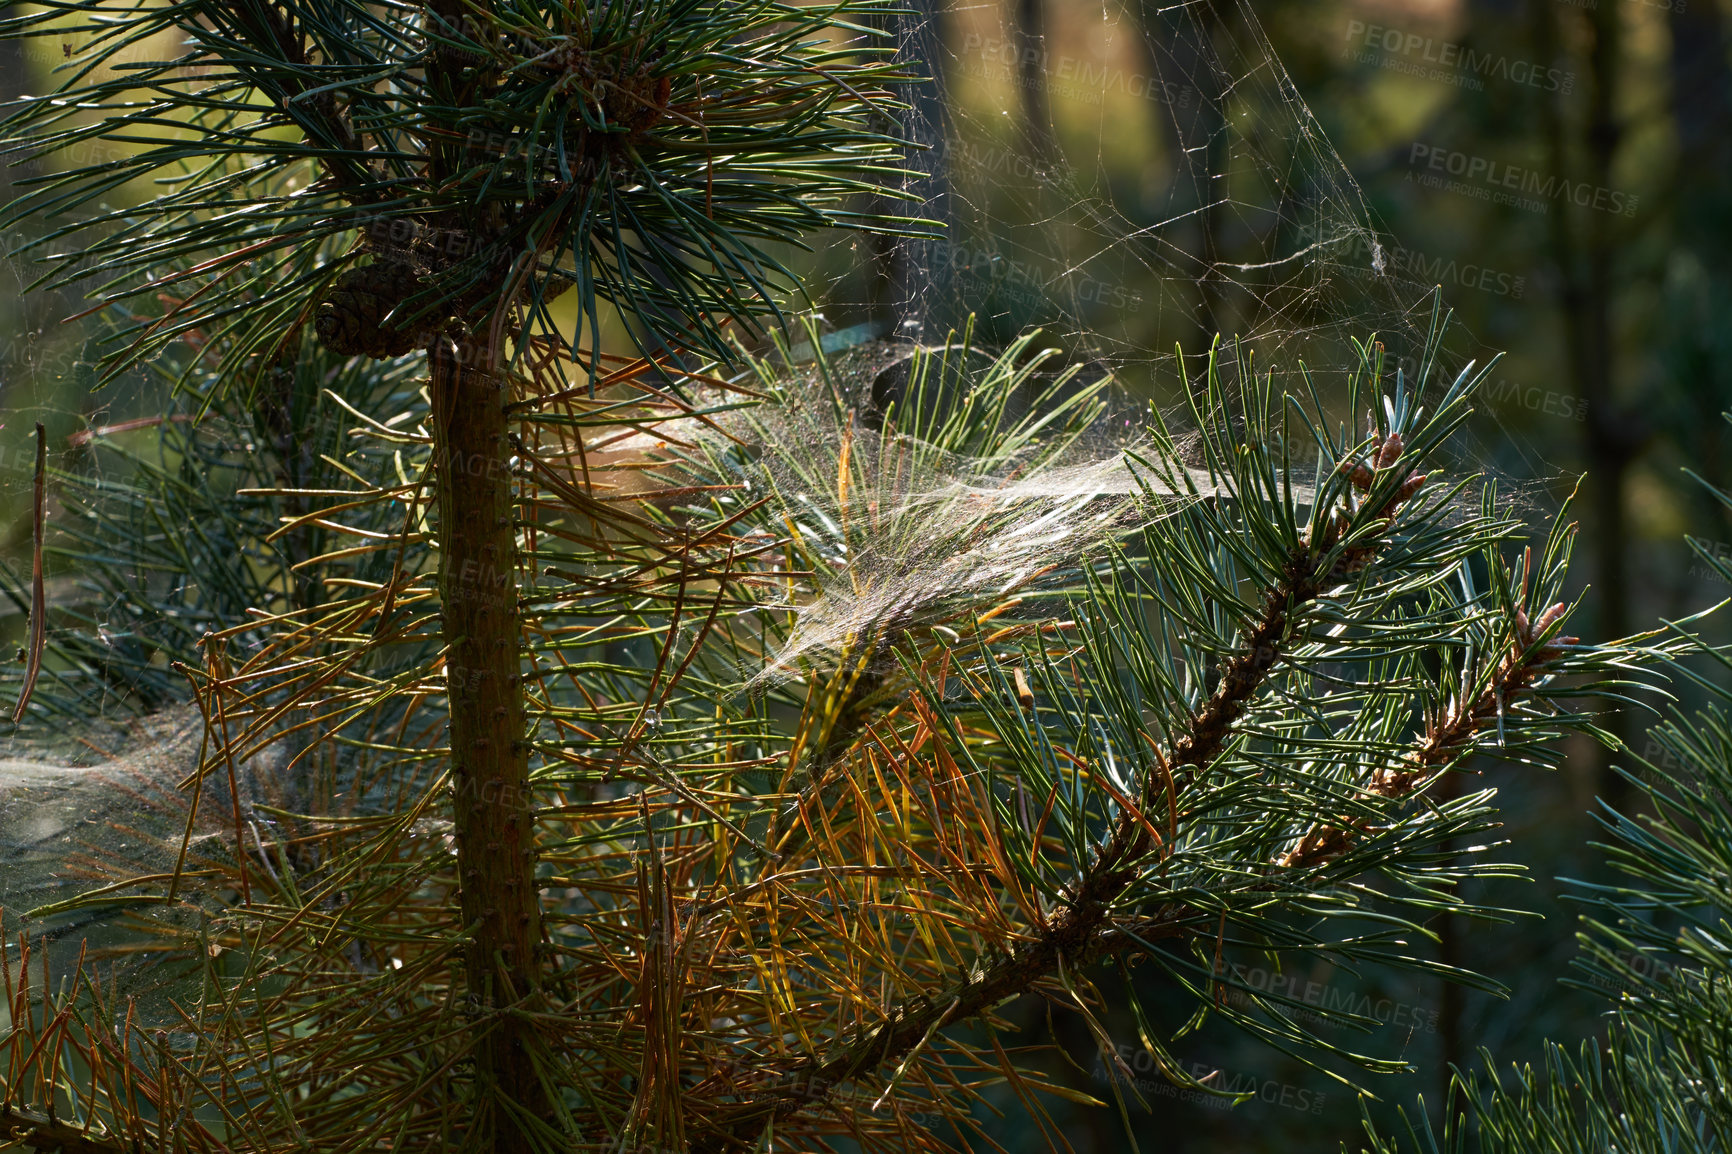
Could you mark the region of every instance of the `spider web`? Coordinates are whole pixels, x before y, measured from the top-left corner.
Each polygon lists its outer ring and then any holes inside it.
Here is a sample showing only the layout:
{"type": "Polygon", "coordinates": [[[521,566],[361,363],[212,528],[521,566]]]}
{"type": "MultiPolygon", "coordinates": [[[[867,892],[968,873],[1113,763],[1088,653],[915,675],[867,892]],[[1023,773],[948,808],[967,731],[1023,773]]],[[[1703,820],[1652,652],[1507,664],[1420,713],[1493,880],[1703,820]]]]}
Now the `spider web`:
{"type": "MultiPolygon", "coordinates": [[[[802,274],[822,312],[825,351],[860,353],[836,375],[857,381],[847,409],[872,409],[896,394],[894,375],[877,372],[897,344],[935,345],[964,330],[982,350],[1002,349],[1033,327],[1089,380],[1110,372],[1125,399],[1179,410],[1178,398],[1202,385],[1217,332],[1223,336],[1215,367],[1230,393],[1244,362],[1302,398],[1314,387],[1327,406],[1362,360],[1355,341],[1381,341],[1390,378],[1402,370],[1411,389],[1430,352],[1430,391],[1493,355],[1458,324],[1435,336],[1434,312],[1449,294],[1416,277],[1285,69],[1249,3],[1203,1],[1167,6],[1109,1],[1087,10],[1043,0],[1008,0],[982,5],[927,0],[889,27],[905,67],[928,79],[907,91],[901,124],[886,127],[921,144],[902,189],[911,199],[876,206],[921,218],[936,236],[895,239],[854,235],[834,240],[802,274]]],[[[981,511],[952,497],[960,482],[978,505],[982,494],[942,467],[894,500],[874,501],[873,521],[906,526],[850,553],[834,581],[821,581],[771,672],[798,658],[826,658],[915,605],[936,611],[953,593],[991,586],[1006,571],[1085,554],[1099,541],[1082,535],[1061,545],[1039,539],[1039,527],[1122,512],[1125,446],[1094,438],[1066,460],[1061,483],[1036,495],[1021,485],[991,487],[981,511]],[[966,549],[931,525],[952,526],[971,543],[966,549]]],[[[822,507],[837,524],[862,523],[867,510],[835,507],[798,478],[836,476],[839,446],[876,444],[874,430],[826,407],[817,421],[743,436],[776,456],[799,460],[782,485],[795,505],[822,507]]],[[[1497,477],[1504,500],[1527,514],[1543,513],[1555,478],[1489,407],[1452,445],[1456,470],[1497,474],[1516,448],[1521,474],[1497,477]]],[[[1188,415],[1177,410],[1168,426],[1183,429],[1188,415]]]]}
{"type": "MultiPolygon", "coordinates": [[[[1133,398],[1171,402],[1180,379],[1197,386],[1215,333],[1251,352],[1253,366],[1301,392],[1301,362],[1325,388],[1359,362],[1352,341],[1377,338],[1411,382],[1427,343],[1436,288],[1393,257],[1400,250],[1290,77],[1247,1],[1212,0],[1166,5],[1105,0],[1084,19],[1048,0],[1007,0],[985,5],[926,0],[890,27],[905,65],[928,79],[910,90],[897,131],[921,143],[904,188],[915,200],[886,206],[942,227],[941,238],[900,240],[852,237],[821,250],[807,279],[839,343],[876,337],[936,341],[974,314],[979,338],[1000,346],[1031,326],[1073,358],[1112,372],[1133,398]]],[[[1455,324],[1435,361],[1434,379],[1493,353],[1455,324]]],[[[1479,462],[1496,459],[1482,444],[1460,448],[1479,462]]],[[[1223,355],[1221,369],[1230,386],[1235,366],[1223,355]]],[[[1529,456],[1527,479],[1545,473],[1529,456]]]]}
{"type": "MultiPolygon", "coordinates": [[[[1166,403],[1200,380],[1215,333],[1250,349],[1255,363],[1297,390],[1302,361],[1326,390],[1360,360],[1351,342],[1377,334],[1397,364],[1413,371],[1429,336],[1434,286],[1408,277],[1387,255],[1398,248],[1286,72],[1248,3],[1102,4],[1088,20],[1056,21],[1058,6],[1030,0],[974,5],[920,0],[890,29],[903,59],[933,82],[911,88],[897,132],[920,142],[898,208],[944,228],[935,239],[833,238],[801,270],[839,348],[879,341],[939,341],[974,315],[980,345],[1001,348],[1031,326],[1094,374],[1110,371],[1131,397],[1166,403]]],[[[801,606],[793,635],[769,665],[772,674],[803,658],[821,666],[848,641],[926,612],[940,620],[955,598],[1001,595],[1028,571],[1098,546],[1132,505],[1120,444],[1089,444],[1053,472],[1024,480],[978,475],[970,460],[942,460],[918,477],[893,476],[888,528],[850,568],[801,606]],[[1036,533],[1066,523],[1065,542],[1036,533]],[[933,539],[929,525],[951,525],[953,533],[933,539]]],[[[115,845],[158,872],[178,833],[167,785],[195,747],[182,730],[133,738],[138,745],[176,754],[175,765],[109,765],[101,775],[32,758],[0,768],[0,837],[7,855],[0,904],[13,917],[70,889],[67,842],[93,821],[98,797],[134,818],[135,841],[115,845]]],[[[795,413],[763,441],[801,445],[835,477],[829,457],[843,443],[864,454],[873,430],[800,424],[795,413]]],[[[1449,376],[1486,351],[1459,329],[1438,360],[1449,376]]],[[[21,494],[31,478],[18,468],[0,471],[0,495],[21,494]]],[[[8,462],[20,460],[23,428],[9,428],[8,462]]],[[[212,830],[198,829],[212,855],[226,848],[212,830]]],[[[1229,382],[1238,362],[1222,358],[1229,382]]]]}

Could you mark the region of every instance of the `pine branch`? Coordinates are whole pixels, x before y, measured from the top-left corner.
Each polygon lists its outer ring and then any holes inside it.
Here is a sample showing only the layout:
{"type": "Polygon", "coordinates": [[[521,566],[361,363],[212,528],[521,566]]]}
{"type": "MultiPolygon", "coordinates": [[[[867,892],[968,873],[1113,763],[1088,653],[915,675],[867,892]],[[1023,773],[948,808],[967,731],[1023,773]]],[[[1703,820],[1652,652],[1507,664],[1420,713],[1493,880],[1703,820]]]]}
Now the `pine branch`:
{"type": "Polygon", "coordinates": [[[19,1144],[47,1154],[139,1154],[141,1148],[137,1141],[110,1134],[96,1133],[70,1123],[11,1106],[0,1106],[0,1132],[4,1133],[8,1145],[19,1144]]]}
{"type": "MultiPolygon", "coordinates": [[[[835,435],[848,409],[801,421],[833,398],[808,378],[746,417],[731,386],[663,365],[616,362],[592,400],[555,344],[534,338],[520,373],[469,355],[498,348],[433,340],[431,388],[404,362],[397,393],[343,391],[356,454],[303,438],[309,461],[326,462],[209,546],[264,539],[263,596],[246,583],[211,600],[224,567],[176,555],[166,567],[203,576],[189,621],[222,620],[245,660],[196,688],[231,726],[188,779],[223,780],[230,753],[260,781],[306,776],[303,808],[261,804],[199,839],[179,885],[212,912],[197,934],[165,925],[151,952],[193,961],[210,995],[188,1019],[198,1060],[167,1069],[177,1091],[231,1111],[252,1144],[360,1151],[391,1145],[564,1148],[579,1136],[608,1146],[732,1151],[774,1133],[802,1149],[842,1126],[882,1148],[927,1105],[955,1121],[975,1089],[953,1077],[952,1054],[992,1060],[950,1029],[1020,995],[1074,996],[1092,964],[1136,950],[1189,990],[1218,942],[1364,956],[1379,947],[1286,925],[1295,909],[1323,904],[1322,874],[1428,872],[1425,848],[1488,812],[1463,805],[1418,812],[1354,855],[1345,841],[1503,724],[1518,736],[1571,723],[1522,702],[1564,695],[1539,675],[1602,670],[1594,647],[1556,657],[1558,610],[1527,624],[1525,578],[1476,595],[1469,578],[1520,531],[1487,497],[1477,519],[1409,471],[1459,425],[1461,381],[1427,420],[1398,388],[1386,439],[1359,450],[1320,432],[1321,473],[1297,500],[1284,429],[1214,406],[1197,415],[1205,468],[1152,432],[1150,498],[1088,544],[1140,540],[1110,553],[1067,551],[1034,595],[1071,596],[1067,621],[1005,616],[1004,581],[948,582],[949,542],[1050,521],[1090,479],[1036,477],[1063,500],[1023,498],[1044,415],[1005,438],[1002,408],[881,443],[835,435]],[[886,618],[909,639],[875,691],[849,705],[823,659],[886,618]],[[791,796],[799,750],[858,720],[841,772],[791,796]],[[886,596],[854,616],[765,612],[858,578],[886,596]],[[781,676],[761,698],[732,694],[743,673],[769,665],[781,676]],[[1272,861],[1310,830],[1319,856],[1272,861]],[[941,627],[993,621],[968,648],[941,627]],[[862,1084],[882,1088],[891,1116],[869,1114],[862,1084]],[[791,661],[799,624],[830,625],[791,661]],[[417,647],[381,668],[374,655],[398,639],[417,647]],[[338,534],[285,552],[283,532],[338,534]],[[305,573],[321,597],[290,598],[305,573]],[[437,547],[443,599],[428,588],[437,547]],[[543,1113],[534,1084],[558,1087],[543,1113]]],[[[201,541],[226,504],[203,483],[153,515],[201,541]]],[[[316,396],[339,380],[327,351],[297,366],[316,396]]],[[[1543,605],[1565,579],[1562,551],[1545,562],[1543,605]]],[[[1006,1074],[1032,1097],[1046,1088],[1003,1056],[1006,1074]]],[[[1142,477],[1122,466],[1114,494],[1142,477]]]]}
{"type": "MultiPolygon", "coordinates": [[[[1405,768],[1379,770],[1362,795],[1367,799],[1399,800],[1408,796],[1473,748],[1478,734],[1520,703],[1520,697],[1547,673],[1546,666],[1563,653],[1563,647],[1580,643],[1577,637],[1559,637],[1540,643],[1549,628],[1563,616],[1567,607],[1562,602],[1547,608],[1531,626],[1524,608],[1515,608],[1511,644],[1482,693],[1470,703],[1466,699],[1452,703],[1429,727],[1425,739],[1405,760],[1405,768]]],[[[1363,833],[1369,825],[1369,818],[1335,824],[1321,824],[1305,834],[1295,846],[1276,861],[1284,868],[1307,868],[1325,864],[1351,849],[1355,833],[1363,833]]]]}
{"type": "Polygon", "coordinates": [[[353,203],[361,204],[380,201],[383,193],[374,186],[377,179],[353,158],[364,150],[361,141],[330,90],[319,90],[297,21],[297,8],[249,0],[237,0],[231,6],[232,16],[245,31],[245,41],[267,50],[274,48],[284,66],[260,74],[262,80],[284,91],[280,97],[284,110],[300,124],[309,143],[323,144],[328,136],[330,149],[317,157],[322,168],[353,203]],[[363,175],[357,178],[356,166],[363,175]]]}
{"type": "Polygon", "coordinates": [[[506,272],[522,276],[513,301],[527,313],[507,335],[519,352],[529,331],[555,334],[545,303],[569,285],[581,299],[576,328],[559,334],[567,351],[599,338],[600,312],[617,305],[652,351],[701,348],[724,361],[734,356],[729,333],[783,319],[777,297],[793,280],[776,247],[827,226],[906,233],[930,230],[913,219],[852,211],[857,194],[875,189],[895,200],[902,143],[881,130],[895,88],[913,81],[855,18],[888,0],[845,0],[834,7],[643,4],[595,18],[550,4],[508,10],[443,2],[382,17],[337,5],[196,0],[151,10],[114,0],[67,13],[55,8],[0,19],[0,37],[90,31],[93,39],[54,94],[24,98],[2,124],[22,148],[42,155],[95,140],[113,142],[119,158],[37,177],[0,220],[53,211],[70,220],[32,248],[83,240],[52,254],[51,287],[95,279],[106,302],[155,297],[168,282],[196,285],[169,316],[135,315],[131,342],[107,360],[109,375],[146,360],[183,334],[203,329],[235,369],[323,305],[339,305],[344,350],[400,357],[418,344],[366,338],[396,326],[432,331],[454,316],[469,324],[488,318],[506,272]],[[180,59],[111,68],[139,43],[160,34],[188,45],[180,59]],[[155,177],[163,191],[141,205],[103,206],[101,195],[122,182],[155,177]],[[396,263],[404,274],[387,283],[378,266],[396,263]]]}
{"type": "MultiPolygon", "coordinates": [[[[1114,933],[1113,906],[1138,877],[1139,867],[1157,847],[1148,823],[1128,809],[1121,812],[1107,841],[1096,852],[1082,879],[1036,938],[1016,948],[1008,958],[978,965],[965,980],[935,996],[924,996],[896,1007],[884,1023],[828,1061],[806,1058],[735,1113],[693,1148],[707,1154],[733,1148],[752,1148],[766,1126],[823,1101],[834,1087],[872,1070],[899,1063],[940,1030],[1036,988],[1064,968],[1079,969],[1098,959],[1109,945],[1178,937],[1201,931],[1195,910],[1176,904],[1138,920],[1135,936],[1114,933]]],[[[1408,473],[1398,485],[1384,485],[1376,507],[1336,511],[1322,521],[1323,530],[1293,547],[1276,583],[1264,591],[1261,618],[1241,635],[1242,652],[1227,663],[1216,689],[1163,759],[1172,776],[1146,782],[1144,811],[1151,809],[1169,779],[1174,796],[1220,755],[1235,734],[1235,727],[1285,652],[1292,625],[1332,587],[1375,560],[1402,508],[1423,486],[1425,475],[1408,473]]],[[[1377,473],[1398,468],[1403,446],[1399,432],[1372,447],[1377,473]]],[[[1373,470],[1352,458],[1339,467],[1361,491],[1372,492],[1378,480],[1373,470]]]]}
{"type": "MultiPolygon", "coordinates": [[[[1675,706],[1668,721],[1650,730],[1650,743],[1639,759],[1616,767],[1652,811],[1635,818],[1605,808],[1597,817],[1611,838],[1598,846],[1617,878],[1571,882],[1588,909],[1576,964],[1586,980],[1566,983],[1597,990],[1613,1002],[1605,1032],[1573,1049],[1548,1040],[1540,1064],[1500,1069],[1486,1049],[1475,1068],[1453,1071],[1450,1098],[1465,1108],[1448,1110],[1439,1130],[1421,1102],[1414,1118],[1402,1111],[1397,1138],[1381,1134],[1368,1113],[1363,1120],[1372,1151],[1423,1154],[1542,1154],[1615,1150],[1639,1154],[1716,1154],[1732,1143],[1732,1100],[1728,1100],[1725,1065],[1732,1025],[1732,964],[1723,943],[1732,905],[1726,880],[1726,846],[1732,842],[1732,733],[1724,707],[1732,701],[1732,657],[1688,630],[1689,621],[1668,626],[1669,639],[1649,653],[1665,662],[1667,676],[1707,696],[1708,706],[1691,717],[1675,706]]],[[[1512,641],[1497,673],[1512,682],[1572,639],[1544,637],[1562,611],[1556,605],[1530,624],[1520,603],[1511,611],[1512,641]]],[[[1440,745],[1469,727],[1490,725],[1496,705],[1483,697],[1433,729],[1440,745]]],[[[1397,792],[1408,784],[1404,775],[1372,784],[1397,792]]]]}

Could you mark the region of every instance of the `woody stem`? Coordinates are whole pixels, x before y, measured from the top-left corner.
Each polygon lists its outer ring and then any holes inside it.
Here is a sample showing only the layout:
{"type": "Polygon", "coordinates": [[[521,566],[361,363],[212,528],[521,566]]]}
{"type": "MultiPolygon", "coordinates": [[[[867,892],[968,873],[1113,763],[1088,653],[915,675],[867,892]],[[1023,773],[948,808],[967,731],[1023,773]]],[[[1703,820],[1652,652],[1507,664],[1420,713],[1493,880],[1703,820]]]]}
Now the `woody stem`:
{"type": "MultiPolygon", "coordinates": [[[[470,932],[466,960],[468,991],[493,1011],[534,996],[539,986],[537,949],[541,936],[539,897],[534,882],[535,854],[519,658],[521,637],[516,581],[516,550],[505,387],[484,356],[467,357],[443,338],[431,349],[431,395],[439,487],[440,583],[449,685],[450,733],[461,913],[470,932]]],[[[478,1086],[483,1097],[510,1098],[535,1117],[547,1114],[546,1099],[531,1059],[535,1041],[533,1026],[523,1016],[494,1014],[476,1053],[478,1086]]],[[[530,1140],[510,1109],[497,1109],[493,1150],[506,1154],[530,1151],[530,1140]]]]}
{"type": "MultiPolygon", "coordinates": [[[[725,1149],[750,1149],[770,1123],[820,1101],[835,1085],[904,1058],[933,1031],[977,1015],[1053,976],[1061,965],[1080,968],[1126,942],[1116,930],[1111,905],[1133,882],[1152,845],[1146,822],[1125,811],[1096,852],[1082,880],[1040,933],[1010,954],[935,997],[922,998],[894,1010],[884,1023],[860,1036],[829,1061],[812,1058],[800,1063],[693,1147],[704,1154],[725,1149]]],[[[1295,544],[1280,577],[1266,591],[1260,616],[1242,635],[1243,651],[1225,663],[1219,683],[1185,732],[1174,739],[1167,760],[1178,791],[1221,753],[1256,694],[1267,682],[1286,647],[1291,624],[1333,584],[1336,574],[1368,562],[1379,548],[1404,496],[1392,499],[1379,515],[1387,517],[1384,532],[1343,552],[1331,565],[1323,565],[1329,542],[1295,544]]],[[[1175,904],[1136,921],[1141,940],[1185,935],[1195,929],[1196,912],[1175,904]]]]}

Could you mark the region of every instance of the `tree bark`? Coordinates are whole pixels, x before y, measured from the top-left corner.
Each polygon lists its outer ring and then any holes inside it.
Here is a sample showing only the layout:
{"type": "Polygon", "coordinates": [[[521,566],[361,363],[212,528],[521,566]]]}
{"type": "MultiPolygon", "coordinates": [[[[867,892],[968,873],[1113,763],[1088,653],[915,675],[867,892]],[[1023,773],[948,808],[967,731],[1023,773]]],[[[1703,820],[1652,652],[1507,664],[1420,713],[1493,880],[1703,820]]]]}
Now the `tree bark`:
{"type": "MultiPolygon", "coordinates": [[[[430,389],[438,496],[440,585],[448,692],[460,911],[464,922],[467,998],[482,1036],[475,1042],[474,1135],[478,1146],[502,1154],[529,1154],[534,1128],[549,1129],[551,1109],[534,1061],[542,1049],[530,1019],[511,1009],[536,1009],[539,996],[541,924],[520,657],[523,641],[517,590],[517,559],[506,378],[499,370],[498,323],[509,302],[496,297],[472,337],[459,344],[442,332],[429,345],[430,389]]],[[[483,99],[484,82],[455,53],[435,52],[428,73],[433,88],[454,107],[472,107],[483,99]]],[[[448,180],[463,166],[463,130],[453,122],[446,140],[433,139],[427,160],[435,184],[448,180]]],[[[459,0],[432,0],[428,11],[450,32],[467,29],[469,19],[459,0]]],[[[438,222],[476,236],[496,222],[482,206],[438,222]]],[[[502,269],[492,289],[503,296],[502,269]]]]}
{"type": "Polygon", "coordinates": [[[430,352],[432,405],[439,486],[440,582],[450,701],[450,734],[461,913],[470,935],[466,958],[469,997],[487,1032],[475,1050],[479,1128],[493,1131],[492,1149],[503,1154],[532,1150],[528,1128],[517,1111],[544,1118],[548,1104],[532,1059],[538,1045],[531,1023],[500,1011],[535,1000],[539,986],[537,950],[541,937],[539,895],[534,883],[534,840],[520,667],[521,630],[517,597],[515,528],[504,378],[493,369],[491,350],[439,340],[430,352]]]}
{"type": "Polygon", "coordinates": [[[1014,21],[1013,38],[1017,51],[1017,79],[1021,101],[1024,143],[1038,166],[1049,166],[1057,160],[1059,152],[1052,122],[1047,89],[1048,58],[1044,0],[1017,0],[1012,16],[1014,21]]]}
{"type": "MultiPolygon", "coordinates": [[[[1727,426],[1722,416],[1732,395],[1732,377],[1723,354],[1727,342],[1715,332],[1714,320],[1732,298],[1726,270],[1732,254],[1732,225],[1724,208],[1732,145],[1727,138],[1732,109],[1732,68],[1728,67],[1726,23],[1716,3],[1679,3],[1669,7],[1671,84],[1670,101],[1677,142],[1677,167],[1671,211],[1674,245],[1692,252],[1701,264],[1705,281],[1700,298],[1672,307],[1672,382],[1686,397],[1688,427],[1678,436],[1698,474],[1722,489],[1730,484],[1726,449],[1727,426]]],[[[1732,512],[1703,487],[1690,486],[1701,526],[1717,526],[1713,535],[1722,542],[1732,530],[1732,512]]],[[[1674,615],[1687,612],[1679,605],[1674,615]]]]}
{"type": "MultiPolygon", "coordinates": [[[[1588,405],[1585,440],[1588,459],[1597,631],[1607,641],[1629,634],[1628,527],[1624,503],[1625,478],[1647,437],[1645,421],[1616,397],[1613,258],[1618,245],[1616,218],[1607,212],[1589,210],[1577,235],[1566,204],[1548,215],[1553,256],[1558,268],[1568,364],[1579,394],[1588,405]]],[[[1622,131],[1617,112],[1621,63],[1621,5],[1606,1],[1585,17],[1591,39],[1587,65],[1586,184],[1609,189],[1622,131]]],[[[1554,101],[1541,102],[1551,168],[1559,178],[1570,172],[1564,120],[1554,101]]],[[[1628,786],[1612,767],[1613,753],[1602,752],[1596,771],[1597,792],[1609,804],[1622,809],[1631,801],[1628,786]]],[[[1541,59],[1549,59],[1559,41],[1552,4],[1538,14],[1536,47],[1541,59]]],[[[1629,728],[1624,710],[1610,709],[1603,724],[1615,737],[1624,738],[1629,728]]]]}
{"type": "Polygon", "coordinates": [[[1225,290],[1228,283],[1217,269],[1221,258],[1222,208],[1227,192],[1227,92],[1222,78],[1217,41],[1228,33],[1214,5],[1200,5],[1150,13],[1151,35],[1164,22],[1171,64],[1164,70],[1155,54],[1156,76],[1161,81],[1165,105],[1172,121],[1179,159],[1176,180],[1190,185],[1197,229],[1194,265],[1198,297],[1197,330],[1205,350],[1216,334],[1230,340],[1232,325],[1225,290]]]}
{"type": "Polygon", "coordinates": [[[875,196],[874,211],[912,216],[943,230],[943,236],[913,237],[874,233],[867,238],[872,250],[873,279],[867,308],[884,335],[894,339],[939,340],[960,321],[959,287],[951,245],[957,242],[949,179],[945,65],[950,55],[946,43],[944,10],[932,0],[919,0],[898,13],[879,17],[880,25],[895,36],[898,63],[922,77],[899,95],[909,106],[887,130],[919,146],[910,150],[903,164],[916,175],[904,179],[904,189],[918,196],[913,202],[875,196]]]}

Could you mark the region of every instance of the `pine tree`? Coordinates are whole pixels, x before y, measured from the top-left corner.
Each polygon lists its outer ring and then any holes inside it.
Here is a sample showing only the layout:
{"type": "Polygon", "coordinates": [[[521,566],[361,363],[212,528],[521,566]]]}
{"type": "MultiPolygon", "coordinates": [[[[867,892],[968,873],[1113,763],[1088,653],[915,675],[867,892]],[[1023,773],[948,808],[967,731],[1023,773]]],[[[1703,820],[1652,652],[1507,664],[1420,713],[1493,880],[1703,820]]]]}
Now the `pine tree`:
{"type": "MultiPolygon", "coordinates": [[[[473,1055],[482,1113],[474,1128],[505,1149],[524,1149],[562,1113],[536,1040],[543,941],[535,873],[517,564],[511,407],[533,378],[537,405],[575,408],[552,358],[577,359],[592,398],[605,367],[555,331],[547,303],[563,289],[576,290],[581,321],[598,344],[603,304],[626,311],[654,348],[723,351],[722,324],[751,325],[769,310],[779,267],[769,249],[824,225],[895,226],[850,212],[842,199],[891,178],[896,144],[872,126],[898,77],[845,21],[873,10],[872,0],[845,9],[676,2],[467,10],[455,1],[424,6],[204,2],[162,9],[63,5],[6,20],[5,35],[88,38],[53,97],[25,100],[7,125],[32,155],[95,139],[134,146],[131,157],[43,182],[8,211],[74,215],[48,239],[88,236],[84,266],[109,302],[173,296],[159,315],[139,318],[110,376],[193,333],[214,358],[220,383],[260,388],[295,370],[309,329],[328,353],[391,359],[421,349],[427,358],[444,661],[471,679],[448,699],[452,775],[460,798],[454,824],[468,995],[497,1014],[473,1055]],[[161,177],[169,187],[135,212],[99,200],[137,177],[161,177]],[[167,39],[180,55],[155,58],[167,39]]],[[[400,607],[397,569],[385,585],[380,620],[400,607]]],[[[224,659],[210,651],[205,673],[218,680],[224,659]]]]}
{"type": "Polygon", "coordinates": [[[776,312],[774,247],[827,224],[901,228],[847,206],[895,176],[896,143],[872,129],[899,78],[869,46],[865,2],[834,9],[674,2],[476,9],[191,1],[165,8],[54,6],[0,24],[7,35],[87,35],[55,97],[28,100],[7,123],[37,153],[96,137],[137,148],[132,158],[49,177],[13,212],[84,212],[139,175],[166,177],[141,206],[92,210],[48,238],[88,237],[118,340],[107,373],[161,373],[180,397],[122,491],[71,470],[58,478],[73,524],[40,546],[84,565],[110,613],[55,618],[17,688],[22,741],[128,708],[153,718],[188,702],[197,722],[168,735],[184,766],[125,755],[63,787],[97,817],[41,888],[82,891],[32,903],[3,975],[12,1019],[0,1047],[0,1123],[31,1146],[68,1149],[667,1150],[940,1148],[979,1129],[969,1109],[1006,1082],[1038,1124],[1047,1083],[1002,1035],[1001,1004],[1032,995],[1077,1012],[1117,1063],[1095,974],[1141,962],[1193,997],[1196,1016],[1170,1023],[1129,1005],[1140,1042],[1183,1084],[1173,1042],[1213,1015],[1295,1054],[1355,1056],[1235,977],[1246,959],[1318,956],[1428,970],[1424,919],[1453,908],[1459,881],[1506,868],[1450,846],[1496,827],[1491,791],[1435,788],[1480,753],[1543,766],[1645,650],[1566,637],[1567,524],[1532,545],[1487,482],[1440,475],[1483,372],[1391,374],[1373,343],[1353,376],[1287,395],[1241,360],[1128,445],[1100,439],[1111,383],[1059,365],[1034,334],[984,357],[966,333],[928,349],[878,345],[831,357],[816,326],[801,349],[747,342],[776,312]],[[643,357],[599,352],[604,308],[631,319],[643,357]]]}
{"type": "MultiPolygon", "coordinates": [[[[1644,811],[1633,817],[1607,806],[1598,820],[1612,839],[1601,847],[1613,877],[1606,882],[1575,882],[1576,897],[1586,905],[1576,983],[1611,998],[1604,1036],[1578,1044],[1546,1042],[1538,1071],[1528,1064],[1500,1074],[1490,1051],[1481,1049],[1479,1067],[1455,1071],[1452,1081],[1466,1110],[1447,1113],[1442,1126],[1433,1128],[1422,1106],[1399,1140],[1368,1127],[1376,1150],[1477,1151],[1516,1154],[1560,1151],[1631,1154],[1712,1154],[1732,1147],[1732,956],[1724,947],[1732,908],[1727,852],[1732,843],[1732,736],[1725,707],[1732,701],[1732,661],[1684,623],[1670,627],[1681,644],[1663,666],[1673,682],[1705,699],[1695,713],[1673,706],[1668,719],[1652,729],[1642,754],[1627,749],[1621,771],[1644,811]]],[[[1703,561],[1730,577],[1724,561],[1698,543],[1703,561]]]]}

